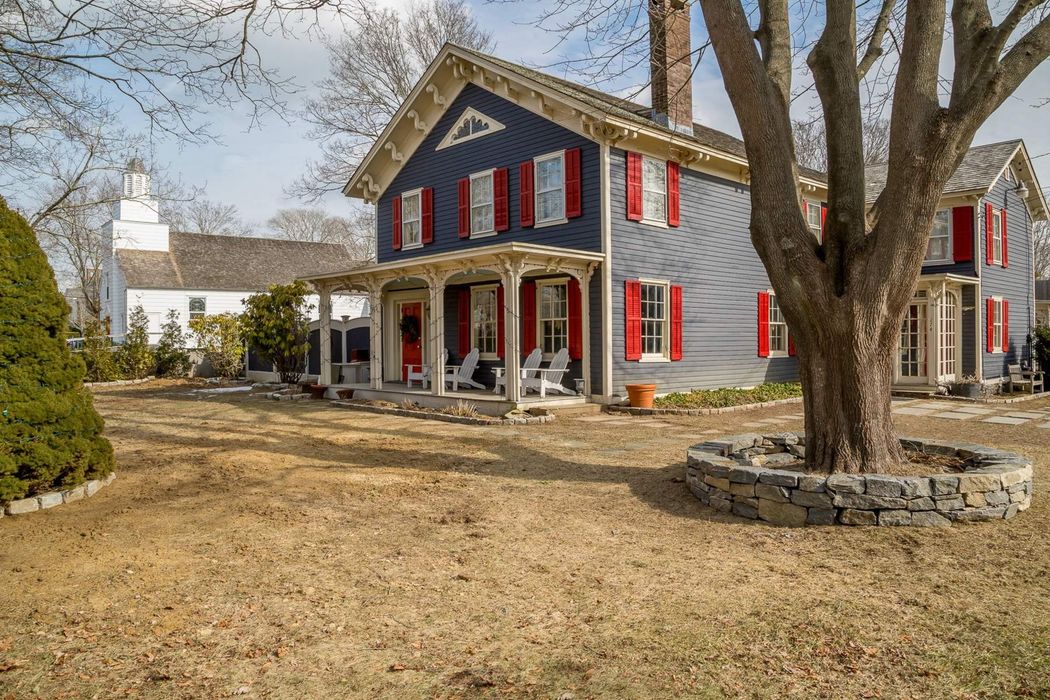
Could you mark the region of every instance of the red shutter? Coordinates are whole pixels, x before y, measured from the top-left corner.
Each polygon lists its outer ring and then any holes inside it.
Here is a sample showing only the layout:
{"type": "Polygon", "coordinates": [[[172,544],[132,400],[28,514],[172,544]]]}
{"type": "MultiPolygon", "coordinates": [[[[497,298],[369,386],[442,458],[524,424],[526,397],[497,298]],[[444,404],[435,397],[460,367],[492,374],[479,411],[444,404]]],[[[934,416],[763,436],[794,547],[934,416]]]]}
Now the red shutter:
{"type": "Polygon", "coordinates": [[[1008,267],[1008,247],[1007,224],[1007,213],[1005,208],[1001,212],[1001,228],[1002,250],[1002,267],[1008,267]]]}
{"type": "Polygon", "coordinates": [[[582,216],[582,188],[581,165],[581,148],[572,148],[565,151],[565,211],[567,219],[582,216]]]}
{"type": "Polygon", "coordinates": [[[1009,332],[1009,301],[1005,299],[1001,301],[1002,315],[1001,323],[1002,327],[1002,349],[1004,352],[1008,352],[1010,347],[1009,332]]]}
{"type": "Polygon", "coordinates": [[[402,247],[402,217],[401,198],[398,196],[392,199],[392,244],[393,250],[400,250],[402,247]]]}
{"type": "Polygon", "coordinates": [[[626,157],[627,161],[626,184],[627,214],[627,219],[631,220],[640,221],[643,217],[642,200],[642,157],[640,153],[627,152],[626,157]]]}
{"type": "Polygon", "coordinates": [[[821,203],[820,234],[819,240],[821,244],[824,242],[825,234],[825,229],[828,207],[826,203],[821,203]]]}
{"type": "Polygon", "coordinates": [[[667,183],[667,222],[669,226],[676,227],[680,225],[680,168],[678,163],[671,161],[667,161],[667,175],[666,179],[667,183]]]}
{"type": "Polygon", "coordinates": [[[758,308],[757,312],[758,318],[758,356],[763,357],[770,357],[769,338],[769,292],[762,291],[758,293],[758,308]]]}
{"type": "Polygon", "coordinates": [[[521,227],[533,227],[535,222],[534,211],[535,202],[534,199],[534,166],[533,161],[529,160],[520,164],[519,169],[519,201],[520,223],[521,227]]]}
{"type": "Polygon", "coordinates": [[[991,265],[994,257],[993,248],[994,226],[993,219],[994,213],[992,205],[986,202],[985,209],[985,222],[986,244],[986,264],[991,265]]]}
{"type": "Polygon", "coordinates": [[[493,177],[494,219],[494,228],[497,232],[506,231],[509,227],[509,196],[508,173],[507,168],[499,168],[494,170],[493,177]]]}
{"type": "Polygon", "coordinates": [[[641,283],[636,280],[625,280],[625,360],[641,360],[642,351],[641,334],[641,283]]]}
{"type": "Polygon", "coordinates": [[[955,263],[973,261],[973,223],[974,209],[970,206],[960,206],[952,209],[952,236],[953,256],[955,263]]]}
{"type": "Polygon", "coordinates": [[[583,335],[582,320],[582,291],[578,280],[572,278],[568,281],[567,288],[568,316],[568,346],[570,358],[576,360],[582,359],[583,348],[582,339],[583,335]]]}
{"type": "Polygon", "coordinates": [[[986,302],[986,350],[990,353],[995,350],[994,343],[994,328],[995,302],[993,298],[988,298],[986,302]]]}
{"type": "Polygon", "coordinates": [[[459,238],[469,238],[470,234],[470,178],[463,178],[458,181],[458,232],[459,238]]]}
{"type": "Polygon", "coordinates": [[[536,284],[532,281],[522,282],[521,292],[522,296],[522,341],[521,354],[528,355],[537,345],[536,292],[536,284]]]}
{"type": "Polygon", "coordinates": [[[462,288],[459,293],[458,304],[458,322],[459,344],[459,353],[461,358],[470,352],[471,348],[471,311],[470,306],[471,296],[469,288],[462,288]]]}
{"type": "Polygon", "coordinates": [[[788,340],[788,352],[789,356],[796,356],[796,351],[794,339],[789,329],[788,340]]]}
{"type": "Polygon", "coordinates": [[[671,319],[670,331],[671,335],[670,344],[670,359],[677,362],[683,358],[683,304],[682,287],[677,285],[670,285],[671,319]]]}
{"type": "Polygon", "coordinates": [[[505,298],[503,285],[497,288],[497,357],[503,359],[505,355],[505,298]]]}
{"type": "Polygon", "coordinates": [[[433,242],[433,188],[424,188],[421,193],[421,240],[423,244],[428,244],[433,242]]]}

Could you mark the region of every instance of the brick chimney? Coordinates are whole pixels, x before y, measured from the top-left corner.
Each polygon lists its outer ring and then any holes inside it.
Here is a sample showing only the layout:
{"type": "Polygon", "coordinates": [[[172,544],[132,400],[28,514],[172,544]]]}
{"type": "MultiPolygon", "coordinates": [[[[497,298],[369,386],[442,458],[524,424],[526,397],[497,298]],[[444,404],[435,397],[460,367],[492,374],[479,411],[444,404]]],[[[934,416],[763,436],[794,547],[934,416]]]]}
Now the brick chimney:
{"type": "Polygon", "coordinates": [[[654,120],[676,131],[693,135],[691,76],[692,66],[690,28],[690,9],[688,0],[649,0],[651,96],[653,116],[654,120]]]}

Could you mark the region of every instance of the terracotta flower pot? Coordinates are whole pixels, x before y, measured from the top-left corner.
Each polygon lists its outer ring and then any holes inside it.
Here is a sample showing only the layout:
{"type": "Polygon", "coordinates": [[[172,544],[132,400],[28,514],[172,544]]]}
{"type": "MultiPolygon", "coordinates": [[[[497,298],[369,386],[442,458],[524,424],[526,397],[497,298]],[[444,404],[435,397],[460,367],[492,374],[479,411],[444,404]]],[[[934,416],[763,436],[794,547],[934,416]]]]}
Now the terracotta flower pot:
{"type": "Polygon", "coordinates": [[[310,393],[312,399],[322,399],[324,395],[328,385],[320,384],[312,384],[309,388],[310,393]]]}
{"type": "Polygon", "coordinates": [[[626,387],[628,393],[630,405],[637,408],[652,408],[656,388],[656,384],[628,384],[626,387]]]}

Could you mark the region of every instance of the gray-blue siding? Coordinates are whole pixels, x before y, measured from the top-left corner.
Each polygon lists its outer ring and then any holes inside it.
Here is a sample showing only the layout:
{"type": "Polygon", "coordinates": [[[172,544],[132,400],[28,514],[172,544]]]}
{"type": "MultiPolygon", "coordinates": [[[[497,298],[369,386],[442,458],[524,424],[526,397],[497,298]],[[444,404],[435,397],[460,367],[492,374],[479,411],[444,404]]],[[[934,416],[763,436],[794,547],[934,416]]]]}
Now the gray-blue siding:
{"type": "Polygon", "coordinates": [[[1030,357],[1028,340],[1034,316],[1034,263],[1032,259],[1032,223],[1025,205],[1016,191],[1016,185],[1001,178],[982,201],[979,213],[980,233],[977,255],[982,283],[981,301],[982,323],[980,342],[985,378],[990,379],[1005,376],[1008,372],[1007,365],[1030,357]],[[1007,235],[1008,267],[986,264],[985,203],[989,202],[996,208],[1007,207],[1007,235]],[[1009,351],[1002,353],[987,353],[986,320],[987,299],[992,296],[1000,296],[1009,301],[1009,351]]]}
{"type": "Polygon", "coordinates": [[[761,358],[757,352],[757,293],[770,287],[766,272],[749,238],[750,198],[748,187],[684,168],[681,172],[681,225],[676,228],[662,228],[626,220],[625,152],[614,148],[610,154],[612,246],[612,345],[613,393],[623,393],[625,383],[653,381],[658,384],[658,393],[730,386],[752,386],[771,381],[791,381],[797,379],[798,367],[796,358],[761,358]],[[643,363],[625,360],[624,282],[639,277],[662,279],[683,287],[683,360],[665,363],[643,363]]]}
{"type": "Polygon", "coordinates": [[[450,108],[436,124],[379,200],[377,211],[377,258],[380,263],[512,241],[593,251],[601,250],[599,148],[595,143],[471,83],[465,87],[450,108]],[[581,192],[583,215],[566,223],[546,227],[522,229],[519,225],[519,164],[536,156],[573,147],[581,147],[581,192]],[[499,167],[508,168],[510,229],[497,235],[475,239],[459,239],[458,234],[458,180],[476,172],[499,167]],[[392,247],[392,198],[419,187],[432,187],[434,191],[434,242],[417,249],[396,251],[392,247]],[[434,150],[468,106],[502,123],[506,129],[438,151],[434,150]]]}

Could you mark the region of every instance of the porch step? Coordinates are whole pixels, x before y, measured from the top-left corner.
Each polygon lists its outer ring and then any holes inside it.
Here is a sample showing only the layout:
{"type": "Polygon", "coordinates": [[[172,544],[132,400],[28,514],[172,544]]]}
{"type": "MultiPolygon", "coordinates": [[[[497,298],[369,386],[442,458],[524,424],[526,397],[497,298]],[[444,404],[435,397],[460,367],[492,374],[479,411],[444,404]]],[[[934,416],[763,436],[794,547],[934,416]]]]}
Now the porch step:
{"type": "Polygon", "coordinates": [[[595,414],[601,413],[602,409],[602,405],[597,403],[587,403],[583,404],[562,406],[552,406],[551,409],[557,415],[571,416],[595,414]]]}

